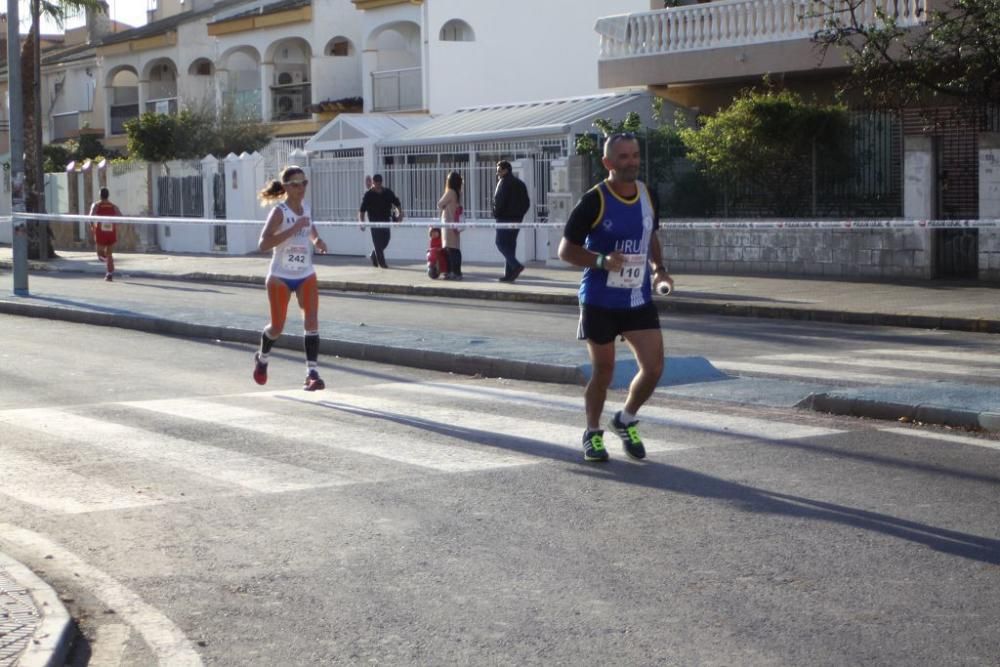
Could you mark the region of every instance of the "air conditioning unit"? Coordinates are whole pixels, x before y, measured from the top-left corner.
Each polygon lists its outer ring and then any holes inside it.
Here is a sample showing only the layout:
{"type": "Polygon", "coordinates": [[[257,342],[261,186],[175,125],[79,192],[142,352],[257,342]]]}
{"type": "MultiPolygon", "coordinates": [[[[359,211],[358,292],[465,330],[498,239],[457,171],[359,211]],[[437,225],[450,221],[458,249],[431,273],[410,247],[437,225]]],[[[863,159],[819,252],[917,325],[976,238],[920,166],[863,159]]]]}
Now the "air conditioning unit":
{"type": "Polygon", "coordinates": [[[305,103],[303,94],[282,94],[277,97],[275,108],[275,112],[279,114],[300,114],[304,113],[305,103]]]}

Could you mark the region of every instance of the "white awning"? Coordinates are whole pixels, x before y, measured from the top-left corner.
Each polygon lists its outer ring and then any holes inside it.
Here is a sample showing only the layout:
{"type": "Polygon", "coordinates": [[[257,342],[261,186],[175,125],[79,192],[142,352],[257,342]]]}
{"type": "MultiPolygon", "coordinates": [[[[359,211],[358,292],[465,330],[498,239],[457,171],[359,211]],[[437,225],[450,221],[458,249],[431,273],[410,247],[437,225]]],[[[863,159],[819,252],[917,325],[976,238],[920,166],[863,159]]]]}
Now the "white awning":
{"type": "Polygon", "coordinates": [[[396,147],[413,145],[463,143],[478,141],[505,140],[543,136],[571,135],[595,132],[594,120],[606,117],[619,122],[630,112],[637,112],[646,124],[650,122],[652,113],[651,95],[645,91],[640,91],[530,102],[463,108],[392,135],[379,142],[381,147],[396,147]]]}
{"type": "Polygon", "coordinates": [[[307,141],[304,148],[310,152],[334,151],[348,149],[364,149],[385,138],[428,122],[431,116],[415,114],[370,113],[366,114],[342,113],[332,120],[307,141]]]}

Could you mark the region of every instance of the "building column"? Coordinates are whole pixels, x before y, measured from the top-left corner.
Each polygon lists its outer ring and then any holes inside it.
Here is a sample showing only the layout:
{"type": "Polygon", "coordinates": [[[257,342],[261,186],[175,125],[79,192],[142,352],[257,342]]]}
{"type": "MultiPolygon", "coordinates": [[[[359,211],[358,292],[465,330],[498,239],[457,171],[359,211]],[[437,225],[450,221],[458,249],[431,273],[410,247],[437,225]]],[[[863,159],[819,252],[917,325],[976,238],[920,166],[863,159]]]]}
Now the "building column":
{"type": "Polygon", "coordinates": [[[263,122],[271,122],[272,118],[272,100],[271,87],[274,82],[274,65],[272,61],[261,65],[261,113],[263,122]]]}
{"type": "MultiPolygon", "coordinates": [[[[905,218],[920,220],[933,220],[936,216],[936,196],[937,182],[933,138],[928,135],[904,136],[904,177],[903,214],[905,218]]],[[[934,231],[925,228],[915,230],[896,230],[896,235],[903,237],[904,242],[913,246],[913,276],[931,278],[934,271],[934,231]],[[913,235],[910,239],[906,241],[906,235],[913,235]]]]}
{"type": "Polygon", "coordinates": [[[374,91],[372,75],[377,69],[378,63],[378,54],[376,49],[366,49],[362,54],[362,58],[363,110],[366,114],[374,110],[374,91]]]}
{"type": "Polygon", "coordinates": [[[149,89],[150,87],[149,80],[138,80],[138,93],[139,115],[141,116],[146,110],[146,104],[149,99],[149,89]]]}
{"type": "Polygon", "coordinates": [[[227,69],[216,68],[213,78],[213,89],[215,106],[217,111],[221,113],[224,107],[225,102],[226,92],[232,88],[229,84],[230,82],[229,78],[230,74],[227,69]]]}
{"type": "MultiPolygon", "coordinates": [[[[986,220],[1000,220],[1000,133],[981,133],[978,137],[979,199],[979,218],[986,220]]],[[[983,227],[978,230],[978,279],[986,281],[1000,281],[1000,228],[991,228],[983,227]]]]}

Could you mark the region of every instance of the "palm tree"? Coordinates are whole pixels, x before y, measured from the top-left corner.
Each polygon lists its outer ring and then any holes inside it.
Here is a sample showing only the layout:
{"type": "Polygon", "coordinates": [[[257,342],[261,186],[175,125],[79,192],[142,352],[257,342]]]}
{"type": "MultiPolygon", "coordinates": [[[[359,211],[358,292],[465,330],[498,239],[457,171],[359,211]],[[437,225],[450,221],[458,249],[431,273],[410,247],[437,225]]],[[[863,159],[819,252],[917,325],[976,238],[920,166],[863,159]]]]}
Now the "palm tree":
{"type": "MultiPolygon", "coordinates": [[[[45,212],[43,159],[42,154],[42,128],[40,58],[40,29],[42,16],[52,19],[61,29],[67,15],[80,9],[107,11],[108,5],[104,0],[30,0],[31,26],[28,37],[22,45],[22,116],[25,120],[25,155],[26,207],[29,212],[45,212]]],[[[48,259],[50,252],[47,224],[28,224],[29,258],[48,259]]]]}

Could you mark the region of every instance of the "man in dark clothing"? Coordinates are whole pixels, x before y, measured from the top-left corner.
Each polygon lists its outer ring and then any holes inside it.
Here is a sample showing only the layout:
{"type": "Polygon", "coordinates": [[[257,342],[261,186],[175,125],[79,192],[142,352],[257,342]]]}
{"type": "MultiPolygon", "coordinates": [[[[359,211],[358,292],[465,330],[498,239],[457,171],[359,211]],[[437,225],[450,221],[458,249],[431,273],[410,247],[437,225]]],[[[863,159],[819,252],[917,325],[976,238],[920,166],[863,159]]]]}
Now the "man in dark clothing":
{"type": "MultiPolygon", "coordinates": [[[[374,174],[372,178],[372,187],[365,192],[359,210],[359,221],[364,223],[366,212],[369,222],[400,222],[404,218],[400,201],[391,189],[383,187],[383,178],[381,174],[374,174]],[[393,218],[393,206],[398,214],[393,218]]],[[[371,235],[374,249],[368,256],[374,267],[388,268],[385,258],[384,252],[390,241],[391,233],[389,227],[371,227],[371,235]]]]}
{"type": "MultiPolygon", "coordinates": [[[[493,198],[493,213],[497,222],[512,223],[520,223],[531,206],[525,183],[513,175],[511,165],[508,161],[501,161],[496,164],[498,181],[493,198]]],[[[520,230],[516,228],[496,229],[496,246],[505,259],[505,273],[498,281],[513,283],[525,268],[516,257],[517,238],[520,230]]]]}

